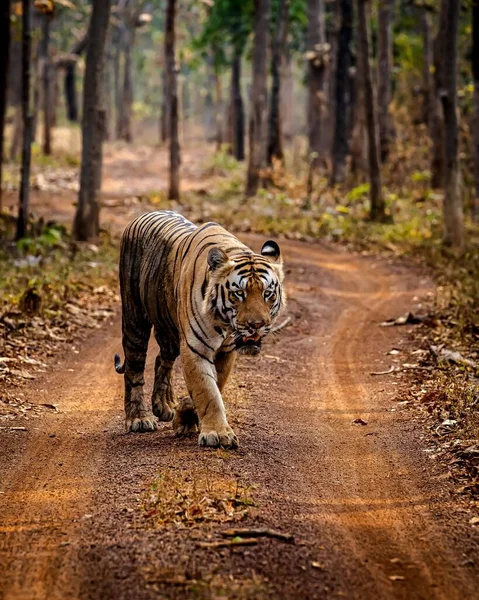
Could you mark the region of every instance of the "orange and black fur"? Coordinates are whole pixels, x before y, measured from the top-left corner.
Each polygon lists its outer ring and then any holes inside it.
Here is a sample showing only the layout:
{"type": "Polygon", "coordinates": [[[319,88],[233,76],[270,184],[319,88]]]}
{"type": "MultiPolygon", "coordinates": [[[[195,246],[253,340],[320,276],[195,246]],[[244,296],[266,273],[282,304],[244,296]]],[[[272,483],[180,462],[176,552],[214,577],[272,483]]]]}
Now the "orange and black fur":
{"type": "Polygon", "coordinates": [[[207,446],[237,447],[239,441],[227,421],[221,393],[233,366],[236,351],[255,355],[260,351],[262,339],[270,330],[284,302],[282,261],[279,246],[273,241],[266,241],[260,254],[256,254],[215,222],[197,227],[180,215],[169,211],[146,213],[129,224],[121,238],[120,279],[122,303],[122,339],[126,362],[121,366],[119,356],[115,355],[115,369],[125,377],[125,407],[127,431],[148,431],[157,429],[157,420],[166,421],[174,419],[176,430],[184,432],[195,425],[186,416],[192,401],[199,424],[199,444],[207,446]],[[155,376],[151,409],[143,396],[144,372],[148,343],[152,327],[160,350],[155,362],[155,376]],[[181,354],[185,382],[191,399],[177,409],[172,389],[172,370],[175,360],[181,354]]]}

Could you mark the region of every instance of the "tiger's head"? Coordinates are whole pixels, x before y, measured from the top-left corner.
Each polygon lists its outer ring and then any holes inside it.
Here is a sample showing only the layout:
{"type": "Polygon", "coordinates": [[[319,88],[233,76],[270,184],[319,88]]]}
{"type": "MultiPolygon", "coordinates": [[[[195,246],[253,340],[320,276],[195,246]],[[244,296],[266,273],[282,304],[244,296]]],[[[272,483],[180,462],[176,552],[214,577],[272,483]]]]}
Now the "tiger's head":
{"type": "Polygon", "coordinates": [[[225,326],[230,331],[238,351],[244,354],[255,355],[260,352],[262,339],[271,329],[273,324],[286,300],[282,285],[284,277],[280,249],[275,241],[267,241],[263,246],[260,255],[245,251],[229,256],[218,246],[209,250],[207,261],[210,273],[209,282],[205,299],[205,310],[214,316],[215,322],[221,327],[225,326]]]}

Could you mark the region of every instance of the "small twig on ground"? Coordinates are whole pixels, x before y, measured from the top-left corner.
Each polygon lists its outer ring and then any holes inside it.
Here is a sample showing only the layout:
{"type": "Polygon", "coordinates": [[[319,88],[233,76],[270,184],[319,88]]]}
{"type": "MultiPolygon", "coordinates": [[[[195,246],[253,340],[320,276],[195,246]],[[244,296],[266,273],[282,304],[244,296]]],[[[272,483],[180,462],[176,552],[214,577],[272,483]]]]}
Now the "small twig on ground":
{"type": "Polygon", "coordinates": [[[275,327],[271,329],[270,333],[275,333],[279,331],[288,325],[291,321],[291,317],[287,317],[282,323],[275,327]]]}
{"type": "Polygon", "coordinates": [[[370,372],[370,375],[375,376],[391,374],[397,370],[396,367],[392,366],[388,369],[389,370],[374,372],[370,372]]]}
{"type": "Polygon", "coordinates": [[[240,538],[238,539],[226,540],[211,542],[197,542],[197,545],[202,548],[220,548],[224,547],[245,546],[252,546],[258,544],[258,540],[250,538],[240,538]]]}
{"type": "Polygon", "coordinates": [[[294,536],[290,534],[282,533],[274,530],[268,529],[255,529],[233,528],[234,529],[229,529],[222,532],[223,536],[227,537],[248,536],[249,538],[266,537],[274,538],[288,543],[294,543],[294,536]]]}
{"type": "Polygon", "coordinates": [[[27,429],[26,427],[14,426],[0,426],[0,430],[15,431],[27,431],[27,429]]]}

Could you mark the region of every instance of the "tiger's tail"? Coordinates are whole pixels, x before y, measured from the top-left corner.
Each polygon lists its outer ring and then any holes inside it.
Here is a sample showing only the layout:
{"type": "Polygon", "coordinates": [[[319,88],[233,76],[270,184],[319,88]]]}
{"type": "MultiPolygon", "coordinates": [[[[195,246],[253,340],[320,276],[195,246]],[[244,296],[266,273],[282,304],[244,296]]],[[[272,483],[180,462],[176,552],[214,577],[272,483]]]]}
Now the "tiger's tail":
{"type": "Polygon", "coordinates": [[[124,374],[125,372],[125,361],[122,366],[121,361],[121,359],[119,355],[120,354],[115,354],[114,359],[114,363],[115,371],[119,374],[124,374]]]}

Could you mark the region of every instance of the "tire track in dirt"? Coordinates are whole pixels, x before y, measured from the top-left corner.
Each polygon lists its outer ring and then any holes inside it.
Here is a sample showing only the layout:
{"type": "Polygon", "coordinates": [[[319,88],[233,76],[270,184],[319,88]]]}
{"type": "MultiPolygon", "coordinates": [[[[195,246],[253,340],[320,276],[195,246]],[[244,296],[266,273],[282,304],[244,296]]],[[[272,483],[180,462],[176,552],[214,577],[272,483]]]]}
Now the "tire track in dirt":
{"type": "MultiPolygon", "coordinates": [[[[59,403],[61,413],[28,423],[29,431],[2,436],[0,472],[0,561],[2,568],[0,598],[7,600],[46,598],[136,599],[163,598],[362,598],[473,598],[477,590],[478,574],[463,566],[463,556],[455,535],[435,520],[435,512],[454,511],[433,478],[415,433],[405,416],[391,410],[400,379],[395,376],[371,377],[368,372],[388,368],[385,353],[402,340],[404,328],[378,328],[377,322],[406,311],[428,291],[428,284],[407,269],[321,247],[284,241],[293,327],[284,330],[278,341],[267,346],[259,360],[242,359],[226,395],[242,445],[238,452],[201,451],[194,440],[176,440],[168,426],[151,435],[123,435],[122,382],[112,369],[111,357],[120,347],[119,322],[94,334],[77,356],[67,356],[29,392],[29,399],[59,403]],[[256,547],[231,550],[198,550],[196,540],[218,535],[220,524],[204,524],[193,530],[149,527],[141,520],[141,498],[159,471],[183,478],[234,478],[253,488],[257,507],[252,509],[245,525],[276,527],[294,533],[299,543],[285,546],[269,539],[256,547]],[[366,427],[350,425],[356,417],[369,422],[366,427]],[[211,577],[219,579],[225,587],[213,586],[211,577]]],[[[148,379],[150,383],[155,350],[149,353],[148,379]]],[[[258,238],[245,239],[257,248],[258,238]]]]}

